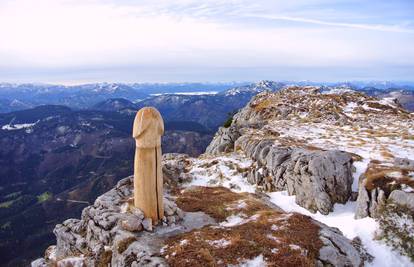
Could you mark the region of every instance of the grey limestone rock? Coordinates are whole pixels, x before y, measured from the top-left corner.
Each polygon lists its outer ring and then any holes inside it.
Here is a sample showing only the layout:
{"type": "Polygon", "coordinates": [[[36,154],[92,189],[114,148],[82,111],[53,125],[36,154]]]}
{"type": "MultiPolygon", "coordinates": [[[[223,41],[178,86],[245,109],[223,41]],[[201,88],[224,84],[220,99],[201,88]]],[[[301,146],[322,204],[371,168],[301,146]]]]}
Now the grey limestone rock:
{"type": "Polygon", "coordinates": [[[236,141],[235,146],[241,147],[244,152],[257,163],[257,167],[251,170],[247,178],[249,182],[263,186],[266,191],[281,190],[287,190],[290,195],[296,195],[296,202],[300,205],[314,212],[318,211],[324,214],[330,213],[335,203],[344,203],[348,200],[352,193],[352,184],[353,180],[352,171],[352,158],[348,153],[339,151],[311,151],[300,148],[289,148],[274,146],[272,140],[253,140],[246,136],[243,136],[236,141]]]}
{"type": "Polygon", "coordinates": [[[225,152],[229,152],[233,151],[234,146],[234,142],[240,137],[239,127],[235,126],[236,125],[231,125],[231,126],[227,128],[223,127],[219,128],[219,129],[214,138],[207,148],[206,149],[206,153],[214,155],[225,152]]]}
{"type": "Polygon", "coordinates": [[[412,160],[405,158],[395,158],[394,163],[395,165],[399,167],[412,168],[414,169],[414,160],[412,160]]]}
{"type": "Polygon", "coordinates": [[[414,211],[414,193],[405,192],[401,190],[393,190],[390,194],[389,198],[388,199],[399,205],[407,206],[410,209],[414,211]]]}
{"type": "Polygon", "coordinates": [[[37,259],[31,262],[31,267],[46,267],[48,266],[45,260],[46,259],[40,258],[38,259],[37,259]]]}
{"type": "Polygon", "coordinates": [[[369,211],[371,210],[369,209],[371,200],[370,197],[370,193],[365,187],[365,180],[361,181],[363,182],[360,182],[356,209],[355,214],[355,218],[358,219],[366,217],[370,215],[369,211]]]}
{"type": "MultiPolygon", "coordinates": [[[[85,208],[82,213],[81,219],[69,219],[60,224],[55,227],[54,232],[56,236],[57,243],[55,251],[56,259],[48,259],[38,260],[33,263],[40,267],[43,262],[65,266],[70,266],[76,259],[78,266],[106,266],[111,263],[114,266],[132,266],[132,264],[139,266],[162,266],[160,259],[156,256],[147,253],[141,244],[136,243],[141,233],[147,231],[153,231],[154,227],[150,218],[145,218],[143,213],[131,204],[131,199],[133,195],[133,177],[128,177],[118,182],[117,186],[111,190],[97,198],[94,204],[85,208]],[[81,255],[87,255],[84,259],[81,255]]],[[[164,202],[165,206],[166,227],[173,225],[183,218],[183,213],[172,200],[165,198],[164,202]]]]}
{"type": "Polygon", "coordinates": [[[360,253],[351,243],[348,239],[345,238],[339,230],[336,231],[331,228],[325,228],[320,229],[320,238],[323,242],[323,246],[319,252],[319,259],[323,264],[325,266],[339,266],[337,267],[353,266],[357,267],[361,266],[363,262],[361,258],[360,253]]]}
{"type": "Polygon", "coordinates": [[[352,158],[350,154],[340,151],[329,151],[309,150],[298,147],[286,147],[275,144],[275,140],[271,137],[262,139],[255,137],[256,128],[263,129],[264,122],[260,118],[253,124],[255,112],[248,106],[235,115],[234,123],[228,128],[220,128],[205,153],[214,155],[240,149],[255,162],[254,167],[248,172],[247,180],[251,183],[261,186],[266,191],[287,190],[290,195],[296,195],[296,203],[313,212],[319,211],[323,214],[327,214],[331,211],[335,203],[346,203],[351,196],[353,179],[352,172],[352,158]]]}
{"type": "Polygon", "coordinates": [[[359,188],[359,192],[357,200],[357,208],[355,214],[355,218],[361,218],[368,217],[377,218],[379,210],[382,206],[387,205],[387,201],[391,200],[392,201],[397,204],[405,206],[414,210],[414,193],[410,192],[405,192],[401,190],[392,190],[387,197],[386,193],[380,188],[375,188],[370,191],[366,189],[365,184],[365,180],[363,179],[360,184],[359,188]]]}
{"type": "Polygon", "coordinates": [[[188,172],[187,168],[190,163],[190,158],[185,154],[169,153],[163,155],[163,163],[162,168],[163,174],[164,184],[168,184],[176,182],[180,183],[185,181],[190,177],[187,177],[187,172],[188,172]]]}
{"type": "Polygon", "coordinates": [[[126,219],[121,221],[121,226],[124,230],[132,232],[136,232],[141,231],[143,227],[141,218],[135,217],[137,218],[130,217],[126,219]]]}
{"type": "Polygon", "coordinates": [[[152,219],[150,218],[145,218],[142,222],[143,228],[148,231],[152,231],[153,227],[152,226],[152,219]]]}
{"type": "Polygon", "coordinates": [[[373,258],[370,254],[369,255],[359,239],[359,237],[351,241],[345,237],[339,229],[331,227],[317,221],[314,222],[320,226],[319,235],[323,245],[319,252],[317,266],[356,266],[354,267],[364,266],[364,264],[373,260],[373,258]]]}

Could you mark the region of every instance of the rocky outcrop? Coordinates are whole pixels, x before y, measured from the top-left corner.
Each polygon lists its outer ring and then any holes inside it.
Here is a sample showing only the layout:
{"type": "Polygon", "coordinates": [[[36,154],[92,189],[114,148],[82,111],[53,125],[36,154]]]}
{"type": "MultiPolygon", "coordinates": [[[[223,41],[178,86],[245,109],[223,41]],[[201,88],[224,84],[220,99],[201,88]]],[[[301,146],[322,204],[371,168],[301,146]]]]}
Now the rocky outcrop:
{"type": "Polygon", "coordinates": [[[413,195],[399,190],[394,190],[390,195],[385,205],[381,206],[378,210],[376,219],[379,224],[379,228],[376,234],[377,238],[382,240],[390,246],[404,255],[409,256],[413,262],[414,260],[414,216],[413,195]]]}
{"type": "MultiPolygon", "coordinates": [[[[235,115],[232,124],[229,128],[221,128],[216,135],[206,150],[206,154],[217,155],[224,152],[237,151],[241,150],[249,157],[255,161],[255,166],[251,169],[247,179],[251,183],[261,186],[266,191],[274,191],[287,190],[290,195],[296,195],[296,203],[313,212],[319,211],[323,214],[327,214],[331,211],[335,203],[344,203],[351,197],[353,180],[352,171],[352,158],[350,154],[335,150],[327,151],[286,140],[279,138],[284,129],[280,129],[270,126],[276,120],[288,119],[298,113],[297,107],[285,103],[282,98],[295,93],[302,97],[307,94],[312,98],[318,97],[318,88],[304,88],[304,93],[296,89],[282,91],[277,94],[266,92],[261,93],[251,100],[249,104],[235,115]],[[274,107],[268,108],[270,101],[280,103],[274,107]]],[[[345,117],[342,115],[337,118],[345,117]]]]}
{"type": "Polygon", "coordinates": [[[332,210],[334,203],[345,203],[351,195],[353,178],[352,175],[352,159],[349,153],[338,151],[314,151],[302,148],[276,146],[274,139],[255,139],[253,134],[251,135],[246,134],[242,136],[235,125],[218,133],[206,152],[214,154],[236,150],[242,150],[245,154],[256,162],[255,168],[251,169],[247,179],[251,183],[261,186],[267,191],[282,190],[287,190],[290,195],[296,195],[296,203],[308,209],[313,212],[319,211],[323,214],[327,214],[332,210]]]}
{"type": "Polygon", "coordinates": [[[176,201],[185,210],[199,210],[207,213],[218,221],[217,224],[176,236],[166,242],[164,253],[167,262],[173,266],[209,266],[208,262],[215,263],[219,266],[237,266],[249,254],[251,258],[261,253],[265,259],[261,266],[286,266],[287,262],[295,266],[299,262],[305,262],[304,266],[362,266],[373,258],[365,250],[358,238],[352,241],[343,236],[342,232],[337,229],[316,221],[309,217],[296,213],[287,213],[264,200],[265,196],[254,194],[240,194],[223,187],[213,187],[192,186],[182,190],[176,201]],[[236,223],[228,223],[232,220],[236,223]]]}
{"type": "Polygon", "coordinates": [[[162,167],[164,183],[167,187],[176,185],[178,183],[182,183],[191,179],[188,174],[187,174],[189,170],[189,166],[191,162],[189,156],[185,154],[172,153],[168,153],[163,155],[163,163],[162,167]]]}
{"type": "Polygon", "coordinates": [[[162,266],[164,260],[152,251],[150,246],[139,237],[155,230],[155,227],[164,227],[173,226],[184,217],[183,212],[177,207],[175,203],[167,198],[164,201],[165,215],[160,226],[154,226],[150,218],[145,218],[143,213],[132,205],[131,198],[133,194],[132,176],[119,181],[115,188],[97,198],[94,204],[84,209],[82,213],[81,219],[69,219],[56,226],[54,230],[57,241],[57,245],[50,249],[54,252],[48,254],[44,260],[38,260],[31,266],[41,266],[44,261],[48,266],[55,263],[59,266],[72,266],[65,263],[69,259],[78,261],[77,266],[108,266],[140,266],[144,264],[148,266],[162,266]]]}
{"type": "Polygon", "coordinates": [[[393,163],[370,162],[365,173],[361,175],[359,185],[359,192],[357,202],[356,218],[372,217],[377,218],[382,209],[390,202],[394,205],[402,206],[414,210],[414,184],[413,180],[414,168],[414,161],[406,158],[396,158],[393,163]]]}
{"type": "Polygon", "coordinates": [[[404,206],[414,211],[414,194],[411,192],[405,192],[401,190],[395,190],[391,192],[388,199],[393,202],[399,205],[404,206]]]}
{"type": "MultiPolygon", "coordinates": [[[[206,151],[207,154],[216,155],[233,151],[242,151],[255,162],[247,178],[249,182],[260,186],[266,191],[276,191],[285,190],[291,195],[296,195],[296,203],[313,212],[329,213],[335,203],[345,203],[352,195],[355,200],[356,192],[352,193],[353,173],[353,158],[361,161],[361,157],[353,153],[357,136],[356,130],[361,129],[360,134],[365,138],[360,142],[366,142],[374,136],[388,136],[383,128],[384,120],[390,123],[397,121],[412,123],[413,117],[394,102],[376,99],[354,91],[337,89],[326,91],[319,87],[304,87],[294,86],[283,89],[276,93],[270,92],[259,93],[242,109],[233,117],[233,121],[229,128],[220,129],[206,151]],[[349,131],[348,146],[343,142],[344,138],[340,132],[349,131]],[[352,153],[343,152],[344,148],[352,153]]],[[[357,217],[363,217],[375,212],[376,208],[384,199],[385,194],[381,188],[368,191],[362,188],[359,192],[359,200],[357,217]]],[[[414,163],[406,159],[397,159],[395,164],[407,169],[414,163]]],[[[382,147],[379,153],[389,155],[389,151],[374,140],[372,146],[382,147]]],[[[395,128],[402,128],[396,124],[395,128]]]]}
{"type": "Polygon", "coordinates": [[[206,153],[213,155],[216,155],[220,153],[224,153],[228,152],[233,151],[234,142],[240,137],[240,135],[239,130],[237,126],[231,126],[227,128],[223,127],[220,127],[216,134],[214,138],[206,149],[206,153]]]}
{"type": "MultiPolygon", "coordinates": [[[[400,190],[402,189],[389,190],[379,187],[368,189],[366,185],[367,181],[366,178],[361,181],[359,188],[359,192],[357,200],[357,206],[355,214],[355,218],[357,219],[366,217],[379,218],[384,209],[387,209],[387,205],[391,203],[392,205],[396,206],[403,207],[409,211],[410,209],[414,214],[414,192],[412,189],[408,189],[408,191],[400,190]]],[[[414,224],[414,220],[412,223],[414,224]]]]}
{"type": "Polygon", "coordinates": [[[384,192],[381,188],[376,188],[369,191],[365,186],[366,181],[362,181],[359,187],[359,189],[357,201],[357,205],[355,213],[355,218],[359,219],[370,216],[374,218],[378,216],[378,210],[381,206],[385,205],[387,197],[384,192]]]}
{"type": "MultiPolygon", "coordinates": [[[[94,204],[85,208],[80,219],[68,219],[54,228],[57,244],[48,248],[44,257],[31,262],[33,267],[60,266],[64,267],[73,266],[167,266],[171,260],[163,252],[166,242],[172,238],[179,244],[188,244],[189,234],[195,234],[213,229],[219,229],[223,235],[238,235],[239,227],[251,227],[250,231],[257,231],[256,227],[264,223],[262,231],[277,234],[285,232],[288,239],[292,231],[297,233],[301,231],[301,224],[316,229],[311,239],[315,239],[319,245],[315,247],[305,234],[303,239],[297,238],[294,245],[287,241],[283,243],[278,241],[273,245],[296,254],[298,249],[305,251],[294,255],[313,262],[318,266],[361,266],[367,261],[365,249],[344,237],[339,230],[318,222],[309,217],[293,213],[286,213],[268,201],[268,196],[261,194],[239,194],[227,189],[216,189],[217,187],[198,189],[207,194],[195,193],[196,199],[190,194],[196,189],[175,190],[178,194],[174,199],[168,196],[164,199],[165,216],[161,224],[155,225],[138,209],[131,205],[131,198],[133,193],[132,176],[120,181],[115,188],[98,197],[94,204]],[[230,219],[239,213],[239,208],[251,216],[238,224],[224,224],[214,216],[226,211],[230,219]],[[310,254],[301,246],[316,249],[316,254],[310,254]],[[280,224],[280,231],[275,229],[275,224],[280,224]],[[177,207],[175,201],[180,204],[184,211],[177,207]],[[201,207],[194,202],[201,202],[201,207]],[[263,221],[259,219],[263,215],[263,221]]],[[[163,159],[164,165],[164,174],[171,185],[180,186],[192,178],[191,169],[198,168],[194,164],[197,160],[184,155],[174,154],[166,154],[163,159]]],[[[223,240],[219,236],[217,241],[209,241],[211,251],[223,240]]],[[[258,238],[256,245],[266,247],[270,244],[258,238]]],[[[212,161],[219,162],[220,156],[212,161]]]]}
{"type": "Polygon", "coordinates": [[[342,233],[338,229],[332,228],[322,227],[325,226],[321,224],[322,228],[320,231],[320,238],[322,241],[323,245],[319,252],[319,258],[317,262],[316,266],[363,266],[364,262],[368,262],[372,260],[372,256],[368,254],[357,239],[351,242],[343,237],[342,233]]]}
{"type": "Polygon", "coordinates": [[[366,171],[360,178],[359,191],[355,216],[357,218],[371,217],[378,221],[379,227],[376,234],[377,238],[382,240],[402,254],[408,256],[414,261],[414,191],[413,187],[414,161],[402,158],[396,158],[393,163],[370,162],[366,171]]]}
{"type": "Polygon", "coordinates": [[[314,212],[318,211],[323,214],[327,214],[332,210],[334,203],[345,203],[350,197],[352,190],[352,159],[349,154],[339,151],[312,151],[300,148],[286,148],[274,146],[271,140],[250,141],[240,140],[235,142],[249,157],[255,160],[257,164],[256,168],[252,169],[248,177],[249,182],[263,186],[267,191],[278,190],[287,190],[290,195],[296,195],[296,203],[314,212]]]}

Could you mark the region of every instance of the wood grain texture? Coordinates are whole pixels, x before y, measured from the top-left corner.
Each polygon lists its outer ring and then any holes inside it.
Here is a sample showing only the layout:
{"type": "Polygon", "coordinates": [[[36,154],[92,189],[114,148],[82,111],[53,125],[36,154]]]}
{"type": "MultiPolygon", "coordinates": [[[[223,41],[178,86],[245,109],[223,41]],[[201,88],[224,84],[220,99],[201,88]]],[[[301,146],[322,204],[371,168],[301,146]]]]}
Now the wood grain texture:
{"type": "Polygon", "coordinates": [[[161,163],[162,152],[161,151],[161,136],[164,131],[164,125],[163,120],[160,114],[155,108],[149,107],[145,107],[138,111],[134,121],[133,132],[133,137],[136,141],[136,147],[134,163],[134,205],[143,211],[146,217],[151,217],[155,225],[163,216],[163,181],[161,163]]]}

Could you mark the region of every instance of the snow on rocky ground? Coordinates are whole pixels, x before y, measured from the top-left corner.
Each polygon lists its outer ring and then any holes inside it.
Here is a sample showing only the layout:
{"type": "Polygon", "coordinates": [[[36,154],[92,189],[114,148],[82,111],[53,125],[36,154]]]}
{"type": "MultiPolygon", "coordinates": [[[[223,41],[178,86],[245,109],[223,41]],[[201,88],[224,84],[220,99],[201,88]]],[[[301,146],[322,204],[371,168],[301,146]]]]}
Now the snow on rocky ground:
{"type": "Polygon", "coordinates": [[[197,95],[215,95],[219,93],[218,91],[196,91],[194,92],[182,92],[164,93],[158,93],[150,94],[152,96],[171,95],[184,95],[188,96],[197,95]]]}
{"type": "Polygon", "coordinates": [[[245,192],[254,193],[255,189],[252,185],[248,183],[238,170],[233,168],[236,166],[243,169],[251,166],[253,162],[246,158],[242,158],[238,156],[223,156],[217,157],[212,160],[211,158],[204,158],[194,159],[193,164],[194,167],[191,169],[190,174],[195,177],[189,185],[200,186],[223,186],[232,189],[237,192],[245,192]],[[213,160],[217,160],[220,164],[215,164],[208,166],[213,160]]]}
{"type": "MultiPolygon", "coordinates": [[[[412,262],[406,257],[393,250],[382,242],[375,240],[375,232],[378,228],[378,224],[373,218],[354,219],[356,202],[349,202],[345,205],[339,204],[335,204],[334,211],[327,215],[323,215],[318,212],[314,214],[296,204],[295,201],[295,196],[288,196],[286,191],[268,193],[272,202],[287,212],[297,212],[311,217],[332,227],[336,227],[341,230],[346,237],[350,239],[359,236],[369,253],[375,257],[373,262],[368,266],[384,267],[391,266],[414,266],[412,262]]],[[[248,183],[236,168],[247,168],[251,166],[253,162],[240,153],[233,153],[225,156],[211,157],[201,157],[198,159],[192,159],[192,168],[190,171],[194,179],[185,186],[224,186],[231,189],[236,192],[244,192],[255,193],[256,187],[248,183]]],[[[243,223],[250,219],[242,216],[231,215],[226,221],[222,223],[222,226],[231,226],[243,223]]],[[[243,263],[241,266],[263,266],[263,260],[259,257],[243,263]]],[[[366,166],[366,161],[357,162],[357,172],[354,176],[356,181],[358,176],[366,166]]],[[[367,150],[366,155],[378,155],[375,153],[369,153],[367,150]]]]}
{"type": "Polygon", "coordinates": [[[412,124],[410,128],[398,121],[392,121],[382,126],[366,124],[366,127],[352,127],[348,125],[341,126],[325,123],[320,123],[316,125],[313,123],[305,123],[299,124],[294,121],[287,121],[275,121],[270,123],[268,127],[274,129],[285,129],[279,137],[279,144],[283,145],[284,140],[293,140],[297,143],[304,144],[326,150],[339,150],[349,152],[357,155],[361,157],[361,161],[355,161],[354,166],[356,170],[354,174],[354,182],[352,186],[353,191],[358,192],[358,179],[362,173],[366,171],[369,163],[374,160],[387,164],[392,165],[395,158],[405,158],[414,160],[414,139],[408,138],[414,136],[414,128],[412,124]]]}
{"type": "Polygon", "coordinates": [[[357,236],[361,237],[362,242],[370,254],[375,257],[373,262],[369,266],[383,267],[394,266],[414,266],[412,262],[406,257],[401,255],[382,242],[375,240],[375,232],[378,228],[378,223],[373,219],[368,217],[361,219],[356,219],[354,218],[356,206],[356,202],[349,202],[345,205],[339,204],[335,204],[334,211],[328,215],[323,215],[318,212],[314,214],[296,204],[295,201],[295,196],[289,196],[286,191],[269,193],[272,202],[288,212],[298,212],[309,216],[329,226],[339,228],[347,238],[352,239],[357,236]]]}
{"type": "Polygon", "coordinates": [[[27,129],[26,131],[27,133],[30,129],[31,128],[36,125],[39,121],[38,121],[34,123],[12,124],[3,125],[1,128],[2,130],[6,130],[10,131],[14,130],[27,129]]]}

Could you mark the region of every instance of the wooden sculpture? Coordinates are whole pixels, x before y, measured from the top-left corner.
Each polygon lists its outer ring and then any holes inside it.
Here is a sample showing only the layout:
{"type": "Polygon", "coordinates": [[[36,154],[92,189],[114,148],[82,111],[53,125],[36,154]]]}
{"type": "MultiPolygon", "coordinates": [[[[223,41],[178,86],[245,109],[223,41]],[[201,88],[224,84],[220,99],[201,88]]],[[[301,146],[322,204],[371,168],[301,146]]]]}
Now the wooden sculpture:
{"type": "Polygon", "coordinates": [[[164,132],[164,122],[158,110],[152,107],[144,107],[137,112],[134,122],[133,129],[133,137],[136,141],[136,145],[134,165],[134,206],[143,211],[145,217],[151,218],[154,224],[161,220],[164,214],[163,201],[163,181],[161,165],[161,137],[164,132]]]}

